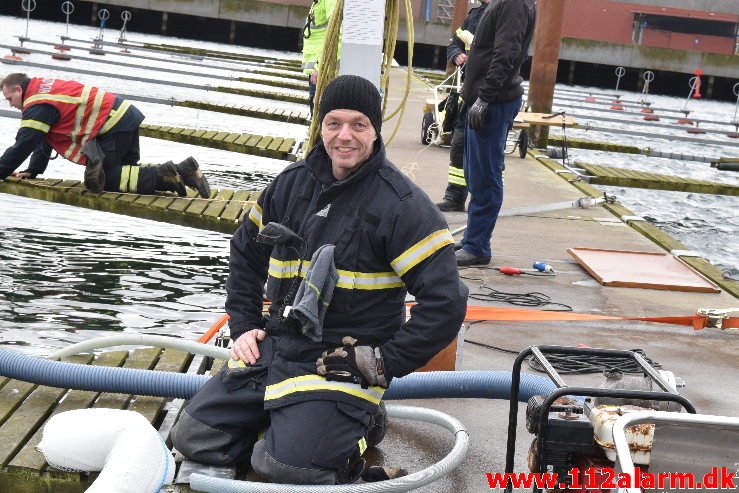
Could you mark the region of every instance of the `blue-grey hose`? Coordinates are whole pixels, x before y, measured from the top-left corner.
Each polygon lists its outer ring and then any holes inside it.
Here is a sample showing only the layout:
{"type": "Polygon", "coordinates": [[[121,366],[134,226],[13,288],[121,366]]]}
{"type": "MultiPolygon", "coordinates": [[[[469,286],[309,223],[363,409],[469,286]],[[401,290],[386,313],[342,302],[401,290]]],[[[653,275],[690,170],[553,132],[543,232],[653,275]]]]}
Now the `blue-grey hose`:
{"type": "Polygon", "coordinates": [[[209,344],[205,344],[169,336],[162,336],[139,334],[119,334],[121,335],[108,336],[96,338],[85,341],[69,346],[50,355],[50,357],[54,357],[61,358],[89,351],[96,349],[127,345],[142,345],[175,349],[180,350],[194,354],[199,354],[212,357],[218,359],[229,359],[229,350],[209,344]]]}
{"type": "Polygon", "coordinates": [[[209,493],[358,493],[403,492],[420,488],[441,478],[457,467],[465,457],[469,443],[469,436],[464,426],[456,419],[440,411],[417,407],[389,404],[387,408],[388,417],[417,420],[439,425],[451,431],[455,437],[455,444],[451,451],[438,462],[422,470],[401,478],[372,483],[340,485],[289,485],[241,481],[218,478],[194,473],[190,478],[190,485],[193,489],[209,493]]]}
{"type": "MultiPolygon", "coordinates": [[[[53,387],[175,398],[191,398],[210,377],[201,375],[85,365],[52,361],[0,348],[0,376],[53,387]]],[[[505,399],[510,398],[511,373],[507,371],[487,371],[420,372],[394,379],[385,395],[386,400],[441,398],[482,398],[505,399]]],[[[546,395],[555,389],[555,384],[545,377],[522,373],[519,388],[519,401],[526,402],[532,395],[546,395]]]]}

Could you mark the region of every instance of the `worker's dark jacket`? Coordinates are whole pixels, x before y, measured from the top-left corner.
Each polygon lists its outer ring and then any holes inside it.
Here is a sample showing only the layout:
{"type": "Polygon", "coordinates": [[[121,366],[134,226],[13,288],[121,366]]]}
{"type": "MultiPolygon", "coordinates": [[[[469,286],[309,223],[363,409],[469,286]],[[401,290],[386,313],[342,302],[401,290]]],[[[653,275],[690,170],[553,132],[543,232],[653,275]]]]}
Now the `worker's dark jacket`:
{"type": "Polygon", "coordinates": [[[403,376],[417,369],[453,340],[461,325],[466,311],[467,288],[459,280],[453,248],[453,240],[443,218],[426,195],[385,158],[384,146],[378,137],[374,154],[346,179],[337,182],[333,177],[330,160],[322,143],[315,146],[306,159],[289,166],[266,188],[232,239],[226,304],[232,339],[253,328],[265,327],[269,336],[278,336],[269,372],[265,403],[267,409],[305,400],[326,399],[345,401],[364,408],[374,409],[382,397],[383,389],[376,387],[365,389],[353,384],[327,381],[316,374],[315,361],[323,350],[339,346],[343,336],[354,336],[360,345],[380,346],[388,377],[403,376]],[[335,263],[340,277],[324,319],[323,342],[313,343],[301,333],[298,321],[291,317],[281,319],[285,306],[291,303],[285,300],[297,271],[301,241],[269,247],[255,241],[256,234],[269,222],[282,223],[307,241],[307,251],[302,253],[304,274],[313,252],[324,244],[335,244],[335,263]],[[410,320],[405,321],[405,304],[406,291],[416,297],[410,320]],[[263,288],[266,280],[266,297],[273,302],[265,320],[261,315],[263,288]]]}
{"type": "MultiPolygon", "coordinates": [[[[475,34],[481,18],[486,9],[489,4],[483,3],[479,6],[470,10],[459,29],[468,31],[474,35],[475,34]]],[[[454,61],[457,55],[466,53],[465,43],[454,33],[450,39],[450,43],[447,47],[447,59],[450,64],[454,65],[454,61]]]]}
{"type": "Polygon", "coordinates": [[[465,70],[465,80],[462,90],[463,100],[469,105],[473,104],[478,97],[488,103],[508,102],[521,96],[525,93],[521,84],[523,80],[519,74],[521,67],[528,55],[528,50],[534,30],[535,18],[535,0],[492,0],[482,16],[473,40],[465,70]]]}

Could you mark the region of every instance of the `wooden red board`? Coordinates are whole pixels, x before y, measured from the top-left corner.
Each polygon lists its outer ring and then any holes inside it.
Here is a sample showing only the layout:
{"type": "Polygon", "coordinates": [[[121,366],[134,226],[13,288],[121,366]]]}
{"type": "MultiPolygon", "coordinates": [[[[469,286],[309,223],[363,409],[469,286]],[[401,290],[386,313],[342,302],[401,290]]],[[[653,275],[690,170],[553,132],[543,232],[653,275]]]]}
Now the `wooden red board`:
{"type": "Polygon", "coordinates": [[[586,248],[568,248],[567,250],[597,281],[606,286],[634,287],[666,290],[681,291],[709,292],[716,293],[720,292],[718,286],[671,254],[662,253],[586,248]]]}

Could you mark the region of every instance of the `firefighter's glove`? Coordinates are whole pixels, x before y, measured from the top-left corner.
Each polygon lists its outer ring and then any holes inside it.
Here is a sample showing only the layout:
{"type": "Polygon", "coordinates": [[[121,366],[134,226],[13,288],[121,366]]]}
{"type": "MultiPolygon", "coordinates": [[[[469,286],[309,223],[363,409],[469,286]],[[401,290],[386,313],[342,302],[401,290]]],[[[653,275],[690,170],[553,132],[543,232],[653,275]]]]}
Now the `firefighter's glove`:
{"type": "Polygon", "coordinates": [[[386,389],[389,383],[384,371],[383,360],[379,348],[373,348],[369,346],[355,346],[356,339],[347,336],[342,339],[343,346],[330,351],[325,351],[320,358],[316,361],[317,373],[323,376],[328,380],[348,382],[358,384],[365,388],[369,386],[378,386],[386,389]]]}
{"type": "Polygon", "coordinates": [[[468,114],[468,123],[470,128],[474,130],[482,130],[485,125],[485,121],[489,104],[478,97],[474,104],[470,108],[468,114]]]}

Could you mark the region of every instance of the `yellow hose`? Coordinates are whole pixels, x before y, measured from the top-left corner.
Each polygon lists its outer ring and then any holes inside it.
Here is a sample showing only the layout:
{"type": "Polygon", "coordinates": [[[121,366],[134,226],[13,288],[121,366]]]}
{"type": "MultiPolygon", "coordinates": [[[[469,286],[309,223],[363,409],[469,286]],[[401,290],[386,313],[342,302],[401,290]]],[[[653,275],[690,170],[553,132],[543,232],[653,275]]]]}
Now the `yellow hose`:
{"type": "MultiPolygon", "coordinates": [[[[341,30],[344,7],[344,0],[338,0],[331,15],[322,51],[321,60],[314,101],[314,108],[307,142],[303,150],[303,157],[313,148],[319,137],[320,129],[320,123],[318,119],[318,112],[319,102],[325,86],[338,75],[337,64],[337,56],[339,43],[341,39],[341,30]]],[[[398,35],[399,17],[399,0],[386,0],[386,12],[384,28],[386,37],[381,68],[380,85],[383,95],[382,111],[385,116],[387,106],[390,72],[398,35]]],[[[408,70],[404,95],[398,107],[389,115],[383,117],[383,121],[387,121],[400,112],[400,116],[391,136],[385,143],[389,143],[396,134],[403,116],[405,104],[410,90],[414,36],[413,29],[412,6],[410,0],[404,0],[406,12],[406,23],[408,35],[408,70]]]]}

